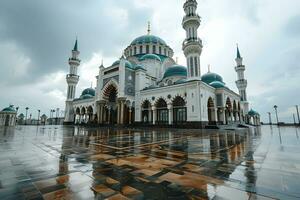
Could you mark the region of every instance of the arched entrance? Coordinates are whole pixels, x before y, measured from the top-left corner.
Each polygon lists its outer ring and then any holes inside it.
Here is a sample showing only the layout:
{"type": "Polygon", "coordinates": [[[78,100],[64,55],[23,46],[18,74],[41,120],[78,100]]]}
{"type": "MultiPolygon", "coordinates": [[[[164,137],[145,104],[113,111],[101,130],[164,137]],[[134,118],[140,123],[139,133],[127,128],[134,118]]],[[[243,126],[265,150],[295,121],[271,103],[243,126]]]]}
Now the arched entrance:
{"type": "Polygon", "coordinates": [[[3,125],[8,126],[10,125],[10,115],[6,115],[5,118],[5,124],[3,125]]]}
{"type": "Polygon", "coordinates": [[[87,117],[88,117],[87,121],[88,123],[93,122],[94,118],[93,120],[93,110],[92,106],[89,106],[87,109],[87,117]]]}
{"type": "Polygon", "coordinates": [[[232,112],[231,114],[232,109],[232,105],[230,100],[228,96],[226,100],[225,111],[225,120],[226,124],[227,124],[232,121],[231,118],[232,112]]]}
{"type": "Polygon", "coordinates": [[[215,108],[213,99],[210,96],[207,103],[208,122],[210,124],[216,124],[215,108]]]}
{"type": "Polygon", "coordinates": [[[80,123],[86,123],[86,111],[85,107],[82,107],[81,110],[81,114],[80,112],[81,116],[80,119],[80,123]]]}
{"type": "Polygon", "coordinates": [[[80,113],[80,109],[78,106],[75,111],[75,124],[81,123],[80,122],[80,115],[81,117],[80,113]]]}
{"type": "Polygon", "coordinates": [[[238,112],[237,110],[238,114],[238,121],[241,122],[242,121],[241,117],[241,113],[240,102],[238,102],[238,112]]]}
{"type": "Polygon", "coordinates": [[[151,123],[152,121],[152,115],[151,104],[149,100],[147,100],[143,102],[142,105],[142,122],[145,123],[151,123]]]}
{"type": "Polygon", "coordinates": [[[110,85],[105,89],[103,97],[106,101],[106,103],[104,111],[104,119],[105,123],[110,124],[112,125],[117,123],[118,114],[117,105],[117,89],[114,85],[110,85]]]}
{"type": "Polygon", "coordinates": [[[166,101],[162,98],[161,98],[156,102],[155,107],[156,105],[157,115],[157,124],[168,124],[168,110],[166,101]]]}
{"type": "Polygon", "coordinates": [[[186,104],[183,98],[179,96],[178,96],[173,100],[172,104],[173,108],[173,123],[176,124],[186,122],[187,120],[186,104]]]}
{"type": "Polygon", "coordinates": [[[237,118],[237,111],[238,113],[236,101],[234,99],[233,104],[233,118],[235,122],[238,121],[237,118]]]}

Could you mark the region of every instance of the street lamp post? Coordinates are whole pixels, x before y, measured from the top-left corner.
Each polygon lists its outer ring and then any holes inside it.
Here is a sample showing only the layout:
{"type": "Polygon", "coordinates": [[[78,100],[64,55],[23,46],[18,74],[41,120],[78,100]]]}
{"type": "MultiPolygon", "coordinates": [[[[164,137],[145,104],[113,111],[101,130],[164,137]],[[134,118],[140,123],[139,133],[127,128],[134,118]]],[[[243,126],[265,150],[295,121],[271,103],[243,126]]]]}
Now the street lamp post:
{"type": "Polygon", "coordinates": [[[272,125],[271,114],[271,112],[267,112],[269,116],[269,124],[272,125]]]}
{"type": "Polygon", "coordinates": [[[300,121],[299,112],[298,105],[295,106],[296,108],[298,120],[299,125],[300,125],[300,121]]]}
{"type": "Polygon", "coordinates": [[[275,113],[276,115],[277,125],[279,125],[278,114],[277,110],[278,106],[276,105],[274,105],[275,113]]]}
{"type": "Polygon", "coordinates": [[[38,118],[37,125],[39,125],[40,115],[40,110],[38,110],[38,118]]]}
{"type": "Polygon", "coordinates": [[[26,110],[25,119],[25,125],[27,125],[27,119],[28,109],[30,108],[26,107],[25,110],[26,110]]]}

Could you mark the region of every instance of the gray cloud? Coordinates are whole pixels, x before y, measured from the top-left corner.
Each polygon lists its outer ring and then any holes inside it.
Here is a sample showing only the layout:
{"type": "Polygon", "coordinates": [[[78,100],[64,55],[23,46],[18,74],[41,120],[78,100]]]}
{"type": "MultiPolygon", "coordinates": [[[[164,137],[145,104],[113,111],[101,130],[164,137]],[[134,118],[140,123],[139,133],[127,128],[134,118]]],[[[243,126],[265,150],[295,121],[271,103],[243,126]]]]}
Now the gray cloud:
{"type": "MultiPolygon", "coordinates": [[[[59,70],[67,70],[67,65],[66,61],[74,44],[75,36],[78,34],[82,60],[88,58],[92,52],[96,52],[102,50],[104,55],[118,54],[121,55],[121,50],[133,35],[133,31],[127,32],[127,30],[141,30],[145,25],[151,13],[149,9],[136,9],[131,0],[121,1],[81,1],[77,0],[55,1],[49,1],[43,0],[39,1],[31,0],[26,1],[10,0],[5,0],[0,2],[0,24],[1,30],[0,41],[8,43],[15,46],[19,52],[30,59],[30,62],[27,73],[14,82],[14,84],[21,84],[35,80],[41,76],[59,70]],[[115,20],[118,13],[110,12],[110,8],[119,9],[124,9],[124,15],[128,16],[128,24],[120,24],[115,20]]],[[[11,62],[3,61],[1,71],[7,71],[10,67],[11,62]]],[[[11,77],[1,75],[1,81],[9,81],[11,77]]],[[[117,20],[123,16],[117,17],[117,20]]]]}
{"type": "MultiPolygon", "coordinates": [[[[63,109],[66,86],[64,75],[68,69],[67,59],[74,44],[75,36],[79,38],[80,57],[82,61],[81,73],[85,70],[97,70],[98,62],[91,62],[95,53],[104,57],[105,65],[120,57],[123,49],[136,37],[146,33],[146,22],[152,19],[154,33],[160,36],[174,48],[175,54],[184,65],[185,59],[181,50],[181,43],[184,38],[184,32],[181,27],[181,21],[183,14],[182,5],[184,1],[164,0],[91,0],[87,1],[77,0],[28,0],[24,1],[16,0],[0,0],[0,90],[3,94],[0,99],[0,109],[11,103],[24,107],[29,106],[34,114],[38,108],[47,113],[50,108],[59,107],[63,109]]],[[[299,96],[296,91],[300,91],[299,84],[300,69],[298,60],[300,49],[300,18],[298,10],[300,3],[292,0],[283,1],[233,0],[198,0],[199,8],[199,14],[203,17],[199,33],[205,44],[202,56],[202,72],[205,73],[207,64],[212,64],[214,70],[222,75],[228,86],[236,91],[235,83],[236,75],[234,71],[235,43],[239,42],[246,67],[246,77],[249,83],[248,90],[249,100],[254,108],[261,113],[263,121],[267,120],[266,112],[271,111],[274,104],[278,104],[281,113],[281,120],[291,121],[292,112],[288,110],[295,104],[299,104],[299,96]],[[279,15],[273,15],[283,10],[287,10],[279,15]]],[[[81,74],[77,92],[77,96],[81,89],[90,85],[90,80],[95,78],[93,73],[89,78],[87,74],[81,74]]]]}

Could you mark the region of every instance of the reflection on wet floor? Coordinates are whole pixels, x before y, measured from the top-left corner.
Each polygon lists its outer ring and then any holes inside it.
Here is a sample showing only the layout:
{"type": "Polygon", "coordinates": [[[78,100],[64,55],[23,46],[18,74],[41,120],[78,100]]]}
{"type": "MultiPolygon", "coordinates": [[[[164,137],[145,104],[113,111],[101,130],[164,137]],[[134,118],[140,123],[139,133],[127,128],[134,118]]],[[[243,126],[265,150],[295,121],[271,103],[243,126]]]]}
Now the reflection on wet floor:
{"type": "Polygon", "coordinates": [[[154,131],[132,130],[115,130],[75,127],[50,126],[30,127],[20,126],[12,129],[6,128],[0,128],[0,199],[165,199],[291,199],[300,198],[300,155],[300,143],[297,129],[289,127],[283,128],[264,126],[258,129],[231,131],[201,130],[158,130],[154,131]]]}

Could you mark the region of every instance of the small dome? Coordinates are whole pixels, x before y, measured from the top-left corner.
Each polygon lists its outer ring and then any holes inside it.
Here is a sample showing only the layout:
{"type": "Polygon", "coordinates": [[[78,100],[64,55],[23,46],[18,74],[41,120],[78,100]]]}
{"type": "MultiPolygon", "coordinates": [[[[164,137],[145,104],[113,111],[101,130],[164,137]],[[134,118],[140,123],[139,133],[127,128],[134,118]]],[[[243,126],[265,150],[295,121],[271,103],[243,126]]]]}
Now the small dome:
{"type": "Polygon", "coordinates": [[[141,36],[135,39],[131,42],[131,46],[132,45],[147,43],[157,43],[161,44],[166,45],[166,42],[159,37],[152,35],[144,35],[142,36],[141,36]]]}
{"type": "Polygon", "coordinates": [[[187,68],[183,66],[178,65],[174,65],[170,67],[165,71],[163,78],[165,78],[173,76],[180,76],[187,77],[187,68]]]}
{"type": "Polygon", "coordinates": [[[215,81],[223,82],[223,78],[219,75],[215,73],[209,72],[205,74],[201,77],[201,79],[202,81],[208,84],[209,84],[215,81]]]}
{"type": "Polygon", "coordinates": [[[16,110],[15,110],[13,105],[10,105],[10,106],[3,109],[2,112],[16,112],[16,110]]]}
{"type": "Polygon", "coordinates": [[[257,116],[258,115],[259,117],[259,113],[255,111],[252,109],[248,112],[248,115],[253,116],[257,116]]]}
{"type": "Polygon", "coordinates": [[[92,97],[95,96],[95,90],[92,88],[88,88],[84,90],[83,91],[81,95],[82,96],[87,95],[91,95],[92,97]]]}
{"type": "Polygon", "coordinates": [[[215,88],[224,88],[225,86],[226,85],[222,82],[218,81],[214,81],[209,84],[209,85],[215,88]]]}
{"type": "MultiPolygon", "coordinates": [[[[132,69],[133,69],[133,67],[131,63],[129,61],[125,60],[125,67],[132,69]]],[[[120,64],[120,60],[115,61],[112,65],[112,66],[119,65],[120,64]]]]}
{"type": "Polygon", "coordinates": [[[142,60],[150,59],[157,60],[161,62],[162,61],[160,57],[154,54],[145,54],[147,55],[143,55],[139,60],[143,61],[142,60]]]}

